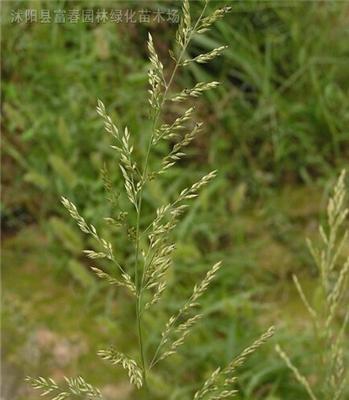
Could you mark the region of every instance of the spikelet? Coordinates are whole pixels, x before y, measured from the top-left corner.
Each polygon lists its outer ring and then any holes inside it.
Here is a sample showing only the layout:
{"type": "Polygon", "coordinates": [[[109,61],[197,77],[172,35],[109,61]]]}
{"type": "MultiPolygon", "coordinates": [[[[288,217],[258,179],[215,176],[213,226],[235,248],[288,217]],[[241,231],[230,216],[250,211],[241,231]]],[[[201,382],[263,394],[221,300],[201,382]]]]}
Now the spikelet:
{"type": "Polygon", "coordinates": [[[214,170],[202,177],[201,179],[190,186],[182,190],[175,201],[169,204],[162,206],[156,210],[156,217],[153,221],[151,225],[146,228],[148,232],[151,226],[152,231],[149,237],[152,247],[157,243],[156,240],[160,240],[157,236],[158,236],[166,232],[170,232],[176,226],[176,222],[178,218],[184,211],[188,206],[185,204],[179,204],[184,201],[192,199],[197,197],[199,190],[206,186],[211,180],[215,178],[217,172],[218,171],[214,170]],[[168,215],[172,216],[171,217],[169,222],[165,224],[162,223],[163,219],[168,215]]]}
{"type": "Polygon", "coordinates": [[[100,389],[95,388],[90,384],[85,381],[80,375],[79,377],[75,378],[65,378],[66,381],[71,392],[72,393],[76,395],[82,395],[88,399],[102,399],[102,396],[99,390],[100,389]]]}
{"type": "Polygon", "coordinates": [[[146,308],[149,308],[149,306],[156,303],[160,298],[166,288],[166,282],[164,281],[165,275],[170,266],[172,261],[171,258],[174,246],[165,243],[159,245],[157,249],[150,256],[152,260],[150,264],[148,265],[144,275],[144,287],[147,289],[156,289],[152,300],[150,304],[148,304],[146,308]]]}
{"type": "Polygon", "coordinates": [[[166,84],[163,73],[163,66],[156,52],[151,34],[149,32],[148,37],[148,44],[149,58],[151,63],[151,67],[148,72],[148,78],[150,87],[149,92],[150,96],[149,101],[151,107],[156,113],[160,108],[162,91],[166,84]]]}
{"type": "Polygon", "coordinates": [[[201,389],[196,392],[194,396],[193,400],[199,400],[203,399],[209,394],[214,392],[218,390],[218,388],[216,384],[216,381],[221,371],[221,367],[219,367],[215,370],[214,370],[207,380],[204,383],[201,389]]]}
{"type": "MultiPolygon", "coordinates": [[[[137,182],[137,178],[139,179],[140,175],[136,164],[132,159],[133,146],[130,143],[130,133],[127,127],[123,130],[125,134],[121,135],[118,129],[112,121],[111,117],[106,112],[105,106],[102,101],[98,99],[98,104],[96,109],[98,114],[103,118],[106,131],[112,135],[116,140],[116,144],[111,145],[111,147],[119,152],[120,156],[120,162],[119,166],[125,181],[125,187],[128,198],[137,210],[137,195],[140,189],[141,182],[137,182]]],[[[107,176],[105,168],[102,171],[105,189],[109,192],[111,192],[111,182],[106,180],[107,176]]]]}
{"type": "Polygon", "coordinates": [[[296,275],[293,275],[293,280],[299,295],[305,307],[315,322],[316,323],[318,317],[316,312],[307,299],[302,287],[296,275]]]}
{"type": "Polygon", "coordinates": [[[53,392],[59,390],[59,387],[55,381],[51,378],[46,379],[46,378],[41,377],[37,378],[33,378],[28,376],[27,378],[26,376],[26,381],[29,382],[34,389],[39,389],[44,391],[41,394],[41,396],[44,396],[53,392]]]}
{"type": "Polygon", "coordinates": [[[137,212],[138,208],[138,194],[141,188],[142,183],[139,180],[137,183],[137,178],[139,178],[140,174],[135,163],[132,159],[133,146],[130,145],[130,132],[126,126],[124,133],[121,140],[120,157],[120,162],[119,166],[121,171],[124,178],[124,184],[128,199],[134,206],[137,212]]]}
{"type": "Polygon", "coordinates": [[[92,259],[96,259],[105,258],[106,256],[107,255],[103,252],[96,252],[92,250],[83,250],[83,252],[88,258],[92,259]]]}
{"type": "Polygon", "coordinates": [[[196,32],[200,34],[205,32],[208,31],[212,24],[216,22],[218,20],[222,18],[228,13],[232,10],[232,7],[226,6],[225,7],[217,9],[209,16],[203,18],[197,28],[196,32]]]}
{"type": "Polygon", "coordinates": [[[194,98],[198,97],[204,92],[217,87],[220,83],[221,82],[213,81],[211,82],[200,82],[196,84],[193,88],[187,88],[182,91],[178,94],[172,97],[170,101],[176,102],[180,102],[185,100],[189,98],[190,97],[194,97],[194,98]]]}
{"type": "Polygon", "coordinates": [[[143,381],[142,376],[142,372],[135,361],[122,353],[117,351],[112,347],[108,348],[110,349],[102,350],[98,351],[98,354],[102,359],[110,361],[114,365],[121,365],[124,369],[128,371],[129,381],[133,384],[138,388],[142,387],[143,381]]]}
{"type": "Polygon", "coordinates": [[[175,228],[176,222],[174,218],[164,224],[160,224],[160,219],[157,224],[156,222],[153,224],[152,229],[148,236],[149,240],[149,248],[146,257],[146,261],[144,269],[144,288],[154,290],[152,298],[145,306],[146,310],[159,301],[167,286],[165,279],[165,274],[170,267],[172,262],[172,254],[175,247],[173,243],[169,241],[168,235],[171,230],[175,228]]]}
{"type": "Polygon", "coordinates": [[[87,224],[83,217],[79,214],[77,209],[75,205],[63,196],[61,199],[63,206],[67,209],[71,216],[77,223],[81,231],[85,233],[90,233],[90,228],[87,224]]]}
{"type": "Polygon", "coordinates": [[[177,199],[175,203],[176,204],[185,200],[191,199],[197,197],[198,195],[198,191],[203,187],[207,185],[211,180],[215,178],[217,171],[215,170],[209,173],[203,177],[197,182],[188,188],[183,189],[177,199]]]}
{"type": "Polygon", "coordinates": [[[119,207],[119,201],[120,193],[116,192],[113,188],[113,186],[111,178],[109,173],[105,165],[104,165],[101,170],[101,176],[103,183],[104,188],[107,195],[107,200],[113,205],[119,207]]]}
{"type": "Polygon", "coordinates": [[[82,231],[89,234],[103,247],[104,251],[98,252],[91,250],[85,250],[83,251],[86,256],[91,259],[95,259],[106,258],[112,261],[117,266],[121,273],[122,280],[120,281],[109,276],[105,273],[97,268],[93,267],[91,268],[99,277],[107,280],[111,284],[127,287],[131,292],[131,293],[135,294],[135,287],[130,276],[125,271],[121,266],[114,256],[112,247],[111,243],[100,237],[97,232],[96,228],[92,225],[88,225],[84,219],[79,213],[75,205],[66,198],[62,197],[62,203],[76,222],[82,231]]]}
{"type": "Polygon", "coordinates": [[[80,398],[83,398],[87,400],[103,400],[100,390],[94,387],[86,381],[80,376],[76,378],[68,378],[64,377],[65,381],[64,387],[60,387],[52,378],[47,379],[42,377],[36,378],[27,377],[25,381],[29,382],[34,389],[42,390],[41,396],[45,396],[50,395],[51,400],[64,400],[74,398],[77,396],[80,398]]]}
{"type": "Polygon", "coordinates": [[[193,129],[183,137],[183,139],[176,143],[171,151],[162,161],[162,166],[158,173],[158,174],[162,174],[171,167],[181,158],[186,154],[183,152],[183,148],[189,145],[200,131],[203,124],[198,122],[193,129]]]}
{"type": "Polygon", "coordinates": [[[105,280],[111,285],[113,285],[125,287],[129,289],[134,296],[136,295],[136,289],[134,284],[132,281],[131,277],[125,272],[121,273],[122,281],[119,280],[111,276],[100,269],[96,267],[90,267],[93,272],[100,278],[105,280]]]}
{"type": "Polygon", "coordinates": [[[160,284],[161,280],[170,266],[171,262],[171,257],[175,246],[171,243],[169,244],[166,239],[161,240],[159,237],[156,244],[151,244],[152,248],[149,249],[149,253],[148,258],[152,258],[148,265],[146,265],[146,269],[144,274],[145,284],[145,288],[151,288],[160,284]]]}
{"type": "Polygon", "coordinates": [[[127,221],[127,219],[128,213],[122,211],[117,214],[116,218],[106,217],[104,219],[108,224],[118,228],[122,226],[126,227],[128,226],[127,221]]]}
{"type": "Polygon", "coordinates": [[[342,268],[339,273],[337,280],[333,286],[333,288],[328,295],[327,300],[328,302],[329,312],[325,324],[327,330],[333,321],[337,310],[340,304],[341,299],[345,292],[346,286],[346,281],[348,276],[349,270],[349,257],[344,264],[342,268]]]}
{"type": "Polygon", "coordinates": [[[238,380],[234,375],[237,369],[243,365],[249,356],[250,356],[254,353],[274,335],[274,327],[271,327],[248,347],[242,351],[242,352],[238,357],[234,359],[222,370],[221,368],[217,368],[204,383],[202,387],[195,394],[193,400],[201,400],[205,399],[210,400],[219,400],[233,397],[239,392],[231,386],[238,380]]]}
{"type": "Polygon", "coordinates": [[[203,314],[196,314],[196,315],[188,319],[172,331],[174,332],[169,332],[168,337],[164,337],[163,346],[167,343],[169,335],[177,336],[176,340],[169,344],[169,348],[164,352],[162,354],[154,363],[155,364],[176,353],[179,347],[184,344],[184,341],[186,337],[191,331],[194,326],[203,316],[203,314]]]}
{"type": "MultiPolygon", "coordinates": [[[[103,255],[110,260],[115,260],[111,243],[100,237],[97,232],[96,228],[92,224],[88,225],[83,217],[79,213],[75,205],[65,197],[61,197],[61,201],[63,205],[68,211],[71,216],[77,223],[82,232],[89,234],[96,240],[100,243],[104,250],[103,255]]],[[[93,253],[88,253],[91,254],[93,253]]]]}
{"type": "Polygon", "coordinates": [[[199,55],[192,59],[185,60],[182,64],[184,67],[192,62],[196,62],[202,64],[207,63],[211,61],[222,54],[224,50],[228,48],[228,46],[219,46],[221,47],[216,48],[209,52],[202,54],[199,55]]]}
{"type": "Polygon", "coordinates": [[[184,0],[183,2],[182,11],[182,15],[178,29],[176,35],[176,42],[183,50],[188,42],[191,30],[192,30],[191,23],[190,7],[189,0],[184,0]]]}
{"type": "Polygon", "coordinates": [[[276,350],[280,356],[285,362],[288,367],[293,373],[298,382],[302,385],[307,392],[309,396],[312,400],[317,400],[317,398],[313,392],[307,379],[302,375],[298,369],[291,361],[284,351],[283,351],[279,345],[276,345],[276,350]]]}
{"type": "Polygon", "coordinates": [[[148,310],[150,307],[159,302],[159,301],[167,286],[167,284],[165,281],[161,281],[156,284],[156,289],[151,300],[152,301],[147,302],[144,308],[146,310],[148,310]]]}
{"type": "Polygon", "coordinates": [[[166,205],[157,210],[157,215],[153,222],[146,230],[150,230],[148,235],[149,243],[148,251],[145,255],[145,262],[143,278],[144,288],[153,291],[152,299],[146,303],[145,310],[148,309],[159,301],[167,286],[165,276],[172,263],[172,254],[176,246],[169,239],[169,234],[176,226],[180,212],[170,212],[171,205],[166,205]],[[167,222],[163,220],[166,215],[170,216],[167,222]]]}
{"type": "Polygon", "coordinates": [[[264,344],[274,335],[275,329],[272,325],[266,332],[265,332],[255,341],[240,354],[237,358],[232,361],[226,369],[225,372],[226,374],[230,374],[245,363],[246,359],[251,355],[260,347],[264,344]]]}
{"type": "Polygon", "coordinates": [[[119,130],[116,126],[112,121],[111,117],[107,114],[105,106],[103,102],[99,99],[97,101],[97,105],[96,110],[98,114],[99,115],[103,118],[104,122],[105,130],[109,133],[118,141],[120,140],[119,130]]]}
{"type": "Polygon", "coordinates": [[[162,124],[156,131],[156,134],[154,135],[152,144],[155,145],[162,139],[171,139],[178,138],[178,131],[184,128],[183,124],[191,118],[193,113],[194,109],[193,107],[190,107],[185,113],[177,118],[176,119],[171,125],[166,124],[162,124]]]}
{"type": "Polygon", "coordinates": [[[175,315],[171,316],[165,326],[165,328],[161,335],[161,340],[151,363],[151,367],[157,364],[157,363],[170,355],[174,354],[179,346],[183,344],[185,337],[189,334],[191,329],[197,321],[202,317],[199,313],[196,316],[187,318],[183,323],[176,327],[175,324],[191,310],[198,305],[197,301],[208,288],[221,266],[221,262],[218,262],[209,270],[204,278],[200,283],[195,285],[191,296],[175,315]],[[179,338],[173,342],[168,346],[168,344],[172,335],[176,335],[180,334],[179,338]],[[162,351],[164,346],[169,347],[166,351],[162,351]]]}
{"type": "MultiPolygon", "coordinates": [[[[176,318],[177,319],[183,314],[189,310],[197,305],[197,301],[203,294],[208,288],[208,287],[214,278],[216,274],[221,267],[221,261],[214,264],[210,270],[209,270],[204,278],[200,283],[195,285],[192,295],[182,308],[179,311],[176,318]]],[[[173,324],[171,317],[166,326],[166,329],[162,336],[166,336],[166,332],[173,324]]]]}

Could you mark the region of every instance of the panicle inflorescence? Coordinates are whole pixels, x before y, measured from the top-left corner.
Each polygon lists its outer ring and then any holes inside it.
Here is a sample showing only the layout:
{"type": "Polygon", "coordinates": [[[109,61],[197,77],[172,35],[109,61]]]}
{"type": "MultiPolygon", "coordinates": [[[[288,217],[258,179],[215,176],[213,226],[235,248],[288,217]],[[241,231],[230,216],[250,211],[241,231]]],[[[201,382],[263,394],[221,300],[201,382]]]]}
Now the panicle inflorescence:
{"type": "Polygon", "coordinates": [[[294,275],[294,283],[301,299],[310,316],[314,330],[314,340],[317,341],[321,350],[318,355],[319,359],[316,372],[319,377],[319,384],[313,389],[305,376],[301,374],[297,367],[279,345],[276,349],[280,356],[291,370],[298,381],[304,388],[312,400],[319,399],[317,393],[324,398],[332,398],[338,400],[342,398],[347,380],[344,353],[344,334],[349,318],[349,308],[344,306],[345,312],[341,319],[338,313],[341,305],[347,302],[349,274],[349,256],[344,254],[344,249],[348,239],[348,230],[342,227],[348,214],[346,203],[345,171],[343,169],[335,185],[327,207],[327,225],[320,225],[319,230],[321,241],[320,245],[316,246],[308,238],[307,243],[319,272],[319,292],[322,296],[321,308],[313,306],[307,297],[297,277],[294,275]]]}
{"type": "Polygon", "coordinates": [[[233,397],[239,392],[232,386],[237,382],[237,377],[235,376],[236,370],[244,364],[249,356],[256,352],[256,350],[264,344],[274,335],[274,327],[271,327],[248,347],[242,351],[242,353],[230,362],[224,369],[218,368],[214,371],[204,383],[202,387],[195,393],[193,400],[219,400],[233,397]]]}
{"type": "Polygon", "coordinates": [[[279,345],[276,345],[275,349],[286,364],[287,366],[293,373],[298,382],[302,385],[308,394],[311,400],[317,400],[317,398],[313,392],[309,383],[305,376],[302,375],[299,370],[291,361],[287,355],[281,348],[279,345]]]}
{"type": "Polygon", "coordinates": [[[164,173],[167,169],[171,167],[180,159],[186,154],[183,152],[183,148],[189,145],[194,139],[199,132],[202,126],[202,123],[197,123],[194,128],[183,137],[179,142],[175,144],[170,152],[162,161],[161,168],[158,172],[158,174],[164,173]]]}
{"type": "Polygon", "coordinates": [[[190,97],[199,97],[202,93],[206,91],[217,87],[220,83],[216,81],[211,81],[213,82],[200,82],[196,84],[193,88],[186,88],[182,90],[179,94],[174,95],[171,99],[171,101],[176,102],[180,102],[185,100],[189,98],[190,97]]]}
{"type": "Polygon", "coordinates": [[[141,387],[143,383],[142,372],[140,368],[137,364],[136,361],[128,357],[122,353],[117,351],[112,347],[108,349],[104,350],[98,350],[98,354],[101,358],[110,362],[114,365],[118,364],[128,371],[128,375],[131,383],[136,385],[137,389],[141,387]]]}
{"type": "Polygon", "coordinates": [[[87,254],[90,258],[101,258],[102,252],[104,256],[110,260],[115,260],[113,253],[113,249],[111,243],[104,239],[100,237],[94,225],[88,225],[83,217],[79,213],[76,206],[70,201],[63,196],[61,200],[63,205],[67,209],[71,216],[77,223],[82,232],[86,233],[92,236],[101,246],[104,251],[99,253],[99,257],[94,251],[88,251],[87,254]],[[94,257],[91,256],[94,255],[94,257]]]}
{"type": "Polygon", "coordinates": [[[26,379],[31,385],[35,389],[41,390],[41,396],[46,396],[50,395],[51,400],[66,400],[70,399],[75,398],[86,400],[104,400],[100,390],[88,383],[80,376],[76,378],[64,378],[65,384],[59,385],[51,378],[47,379],[42,377],[36,378],[27,377],[26,379]]]}
{"type": "Polygon", "coordinates": [[[178,116],[175,120],[171,125],[167,124],[162,124],[156,131],[154,135],[152,144],[155,145],[162,139],[176,139],[181,136],[177,133],[184,128],[183,124],[192,118],[193,110],[194,112],[194,107],[190,107],[183,113],[185,114],[178,116]]]}
{"type": "Polygon", "coordinates": [[[224,7],[216,9],[212,14],[206,17],[202,18],[199,25],[198,24],[197,31],[198,33],[202,33],[207,32],[212,25],[218,20],[221,19],[228,13],[232,10],[232,7],[228,6],[224,6],[224,7]]]}
{"type": "Polygon", "coordinates": [[[96,110],[98,115],[99,115],[103,118],[105,130],[112,135],[115,139],[120,140],[119,131],[115,124],[113,122],[110,116],[107,114],[105,106],[103,102],[99,99],[97,101],[97,105],[96,110]]]}
{"type": "Polygon", "coordinates": [[[216,48],[209,52],[202,54],[199,55],[192,59],[188,59],[184,61],[183,61],[182,65],[185,66],[189,64],[191,62],[196,62],[201,64],[210,62],[212,60],[223,53],[224,50],[228,48],[228,46],[221,46],[217,48],[216,48]]]}
{"type": "Polygon", "coordinates": [[[161,335],[162,337],[159,345],[151,363],[151,367],[155,365],[160,361],[175,353],[178,347],[184,343],[184,339],[190,332],[195,323],[203,316],[199,313],[192,317],[187,316],[188,312],[198,305],[197,301],[208,288],[221,266],[221,262],[218,262],[208,271],[204,279],[198,284],[194,286],[193,293],[185,303],[178,311],[176,314],[171,316],[165,326],[165,328],[161,335]],[[169,344],[171,336],[178,336],[177,339],[169,344]],[[183,320],[185,321],[176,326],[177,321],[183,320]]]}
{"type": "Polygon", "coordinates": [[[150,33],[148,35],[148,49],[150,56],[151,67],[148,72],[148,78],[150,87],[149,92],[150,96],[149,101],[152,111],[158,112],[161,105],[161,101],[162,91],[166,84],[163,72],[163,66],[155,50],[153,39],[150,33]]]}
{"type": "Polygon", "coordinates": [[[183,1],[182,10],[182,14],[179,26],[176,35],[176,41],[183,50],[186,46],[188,42],[189,36],[192,29],[191,22],[190,5],[189,0],[185,0],[183,1]]]}
{"type": "Polygon", "coordinates": [[[132,160],[133,146],[130,145],[130,132],[126,126],[121,142],[120,157],[120,162],[119,166],[121,171],[124,178],[124,184],[126,193],[129,200],[134,206],[138,211],[138,194],[141,188],[142,184],[141,180],[139,179],[140,175],[136,165],[132,160]]]}
{"type": "MultiPolygon", "coordinates": [[[[131,210],[120,209],[119,198],[121,194],[114,192],[112,180],[105,166],[102,170],[102,179],[108,200],[117,211],[116,215],[109,216],[103,219],[115,227],[125,227],[134,250],[134,265],[131,273],[128,266],[122,267],[115,257],[112,245],[100,235],[94,225],[88,224],[71,201],[63,197],[62,203],[83,232],[93,237],[100,245],[101,249],[87,249],[83,252],[88,259],[97,261],[103,259],[111,261],[117,268],[117,277],[95,266],[90,269],[101,279],[111,285],[123,287],[130,291],[135,302],[136,323],[139,342],[139,360],[137,361],[111,347],[98,352],[99,356],[115,365],[121,365],[127,372],[130,382],[138,388],[145,384],[147,372],[159,362],[176,353],[203,314],[197,312],[198,300],[206,291],[221,267],[221,262],[214,264],[200,283],[195,285],[191,296],[177,312],[169,318],[159,339],[159,343],[148,363],[144,343],[144,314],[161,299],[167,287],[167,272],[172,264],[172,258],[175,247],[171,234],[188,205],[188,200],[196,198],[201,190],[216,176],[216,171],[210,172],[196,182],[180,191],[175,199],[157,209],[153,221],[143,230],[142,205],[145,190],[149,181],[163,174],[185,155],[184,150],[195,138],[202,128],[202,123],[193,121],[195,107],[184,107],[171,123],[161,123],[166,107],[173,107],[174,102],[181,102],[185,105],[187,100],[199,97],[205,92],[218,86],[220,82],[200,82],[175,94],[171,94],[171,87],[178,71],[191,63],[207,63],[222,54],[226,46],[217,47],[206,53],[197,55],[193,58],[187,58],[189,46],[193,37],[208,30],[213,23],[224,16],[231,8],[221,8],[206,17],[207,0],[197,21],[192,20],[189,0],[183,0],[182,15],[176,35],[176,46],[169,54],[174,61],[174,65],[168,79],[154,43],[153,37],[149,33],[147,44],[149,55],[150,67],[148,72],[151,133],[143,162],[136,162],[130,131],[127,127],[118,128],[106,110],[104,103],[98,99],[97,104],[97,113],[103,120],[105,129],[112,137],[111,148],[117,152],[120,168],[124,183],[124,192],[131,210]],[[163,139],[169,149],[157,169],[150,170],[149,160],[152,149],[163,139]],[[130,217],[131,212],[135,218],[130,217]]],[[[195,395],[195,400],[205,397],[218,400],[234,395],[236,390],[230,387],[235,381],[235,377],[231,376],[234,370],[267,339],[272,335],[270,330],[243,353],[223,370],[217,369],[204,384],[202,389],[195,395]]],[[[55,393],[55,400],[64,400],[71,394],[82,395],[87,399],[100,399],[100,392],[80,378],[66,380],[67,387],[64,392],[53,380],[39,379],[30,381],[35,388],[44,389],[46,394],[55,393]]]]}
{"type": "Polygon", "coordinates": [[[136,296],[136,288],[134,284],[130,275],[125,272],[122,272],[121,275],[122,280],[115,278],[111,276],[107,273],[96,267],[91,267],[91,270],[100,278],[104,280],[111,285],[114,285],[128,288],[134,296],[135,294],[136,296]]]}

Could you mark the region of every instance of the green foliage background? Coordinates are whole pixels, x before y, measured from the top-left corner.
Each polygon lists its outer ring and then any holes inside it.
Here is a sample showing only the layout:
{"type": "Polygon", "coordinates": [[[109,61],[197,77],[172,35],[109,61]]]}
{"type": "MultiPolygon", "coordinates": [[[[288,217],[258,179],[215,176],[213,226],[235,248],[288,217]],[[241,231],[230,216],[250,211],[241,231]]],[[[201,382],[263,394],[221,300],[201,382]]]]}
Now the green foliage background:
{"type": "MultiPolygon", "coordinates": [[[[149,213],[157,204],[211,169],[218,169],[219,176],[201,196],[176,231],[175,269],[171,278],[171,294],[166,303],[148,323],[151,346],[168,315],[189,293],[193,284],[214,261],[223,259],[224,267],[218,279],[204,299],[207,315],[181,352],[152,377],[159,392],[159,398],[186,399],[214,367],[227,361],[272,323],[278,328],[277,340],[291,350],[296,363],[303,366],[316,384],[316,373],[311,368],[311,360],[317,349],[308,340],[309,326],[290,279],[292,273],[298,272],[309,290],[314,286],[314,269],[304,241],[305,236],[316,237],[316,221],[326,202],[326,191],[339,169],[346,166],[349,153],[348,62],[349,53],[348,6],[346,2],[249,1],[230,2],[234,10],[211,31],[195,40],[191,51],[193,56],[216,46],[228,44],[229,48],[222,57],[208,66],[190,66],[175,85],[190,87],[195,80],[220,80],[221,87],[196,102],[196,115],[206,122],[206,129],[190,148],[189,156],[165,178],[162,186],[154,183],[145,202],[149,213]]],[[[176,1],[7,1],[2,3],[2,91],[3,191],[1,212],[3,236],[3,329],[4,399],[33,399],[22,381],[26,374],[59,376],[80,374],[111,393],[111,399],[135,398],[122,371],[105,364],[95,356],[97,349],[111,341],[132,354],[136,341],[132,310],[127,294],[98,283],[89,272],[81,250],[90,245],[66,215],[58,200],[63,193],[78,206],[85,218],[103,231],[107,228],[100,222],[110,211],[105,202],[100,170],[105,163],[113,173],[115,187],[121,187],[120,175],[108,146],[109,140],[95,111],[96,99],[101,98],[120,125],[128,125],[138,144],[136,151],[140,159],[144,154],[150,127],[147,122],[147,32],[151,31],[165,67],[171,67],[167,51],[173,42],[176,26],[168,22],[71,24],[11,23],[11,9],[133,9],[167,10],[181,7],[176,1]]],[[[240,375],[242,399],[306,399],[270,344],[253,357],[240,375]]],[[[122,234],[108,231],[126,261],[132,258],[122,234]]],[[[200,2],[191,2],[194,14],[200,7],[200,2]]],[[[212,10],[223,3],[211,1],[212,10]]],[[[160,153],[150,161],[155,164],[160,153]]]]}

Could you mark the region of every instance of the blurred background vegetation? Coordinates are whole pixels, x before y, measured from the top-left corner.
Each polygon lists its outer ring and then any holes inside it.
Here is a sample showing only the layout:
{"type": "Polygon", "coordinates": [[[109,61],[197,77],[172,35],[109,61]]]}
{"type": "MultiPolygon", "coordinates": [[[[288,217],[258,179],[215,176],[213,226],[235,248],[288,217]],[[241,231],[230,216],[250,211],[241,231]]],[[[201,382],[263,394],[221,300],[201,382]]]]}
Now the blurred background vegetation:
{"type": "MultiPolygon", "coordinates": [[[[315,270],[305,244],[305,236],[316,237],[318,216],[324,210],[329,186],[340,169],[346,166],[349,154],[349,78],[348,74],[349,40],[349,3],[338,1],[249,1],[229,3],[233,11],[212,30],[196,39],[190,51],[192,56],[225,44],[230,46],[224,55],[208,66],[192,65],[175,82],[176,88],[189,87],[197,80],[219,80],[223,85],[196,102],[196,117],[205,121],[206,129],[190,148],[188,157],[173,169],[161,184],[153,184],[147,194],[145,210],[149,215],[160,202],[170,198],[180,189],[212,169],[218,169],[219,175],[185,216],[175,234],[178,243],[171,278],[171,294],[148,323],[148,350],[155,343],[168,314],[186,298],[194,283],[215,260],[223,259],[224,268],[203,301],[207,313],[205,321],[196,328],[180,355],[170,359],[153,377],[161,399],[189,399],[197,385],[217,366],[227,362],[271,324],[277,327],[276,340],[291,350],[295,363],[304,369],[312,382],[316,383],[316,371],[311,370],[311,360],[317,349],[308,341],[310,326],[291,281],[292,274],[297,272],[309,292],[314,285],[315,270]]],[[[1,204],[3,281],[2,316],[3,400],[16,400],[36,398],[22,381],[27,374],[60,377],[80,374],[103,389],[108,400],[136,398],[122,370],[114,368],[96,357],[96,350],[112,343],[131,354],[135,351],[137,338],[130,299],[124,291],[106,287],[88,271],[88,262],[81,254],[82,249],[93,246],[77,229],[60,205],[59,198],[62,194],[74,201],[83,215],[116,243],[125,263],[132,257],[123,235],[101,223],[111,210],[105,198],[100,171],[104,164],[112,171],[115,188],[121,187],[121,180],[102,122],[95,113],[96,98],[102,99],[120,126],[128,125],[137,143],[136,154],[141,159],[149,136],[147,117],[147,32],[151,31],[166,68],[172,68],[167,51],[173,44],[176,25],[167,20],[131,23],[23,23],[12,22],[14,9],[63,10],[109,9],[166,11],[180,8],[180,1],[2,1],[2,167],[3,191],[1,204]]],[[[306,399],[306,395],[277,356],[271,343],[256,354],[240,372],[241,399],[306,399]]],[[[193,14],[198,13],[202,3],[192,1],[193,14]]],[[[223,2],[211,1],[210,9],[218,8],[223,2]]],[[[178,109],[168,109],[168,120],[178,109]]],[[[152,155],[154,164],[161,153],[152,155]]]]}

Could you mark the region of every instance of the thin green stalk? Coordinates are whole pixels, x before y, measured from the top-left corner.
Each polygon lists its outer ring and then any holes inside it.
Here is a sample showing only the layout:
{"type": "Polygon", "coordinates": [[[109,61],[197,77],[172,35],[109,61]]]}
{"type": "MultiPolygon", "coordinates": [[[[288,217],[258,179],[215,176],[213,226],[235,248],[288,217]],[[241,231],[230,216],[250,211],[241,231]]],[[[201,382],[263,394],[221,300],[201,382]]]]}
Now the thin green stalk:
{"type": "Polygon", "coordinates": [[[138,272],[139,266],[139,252],[140,230],[140,224],[141,202],[141,195],[140,197],[138,207],[137,215],[136,230],[136,249],[135,272],[135,282],[137,295],[136,300],[136,314],[138,335],[139,343],[139,347],[141,358],[142,371],[143,375],[143,380],[145,387],[147,386],[146,375],[146,364],[144,348],[143,343],[142,324],[141,317],[141,288],[139,285],[139,276],[138,272]]]}

